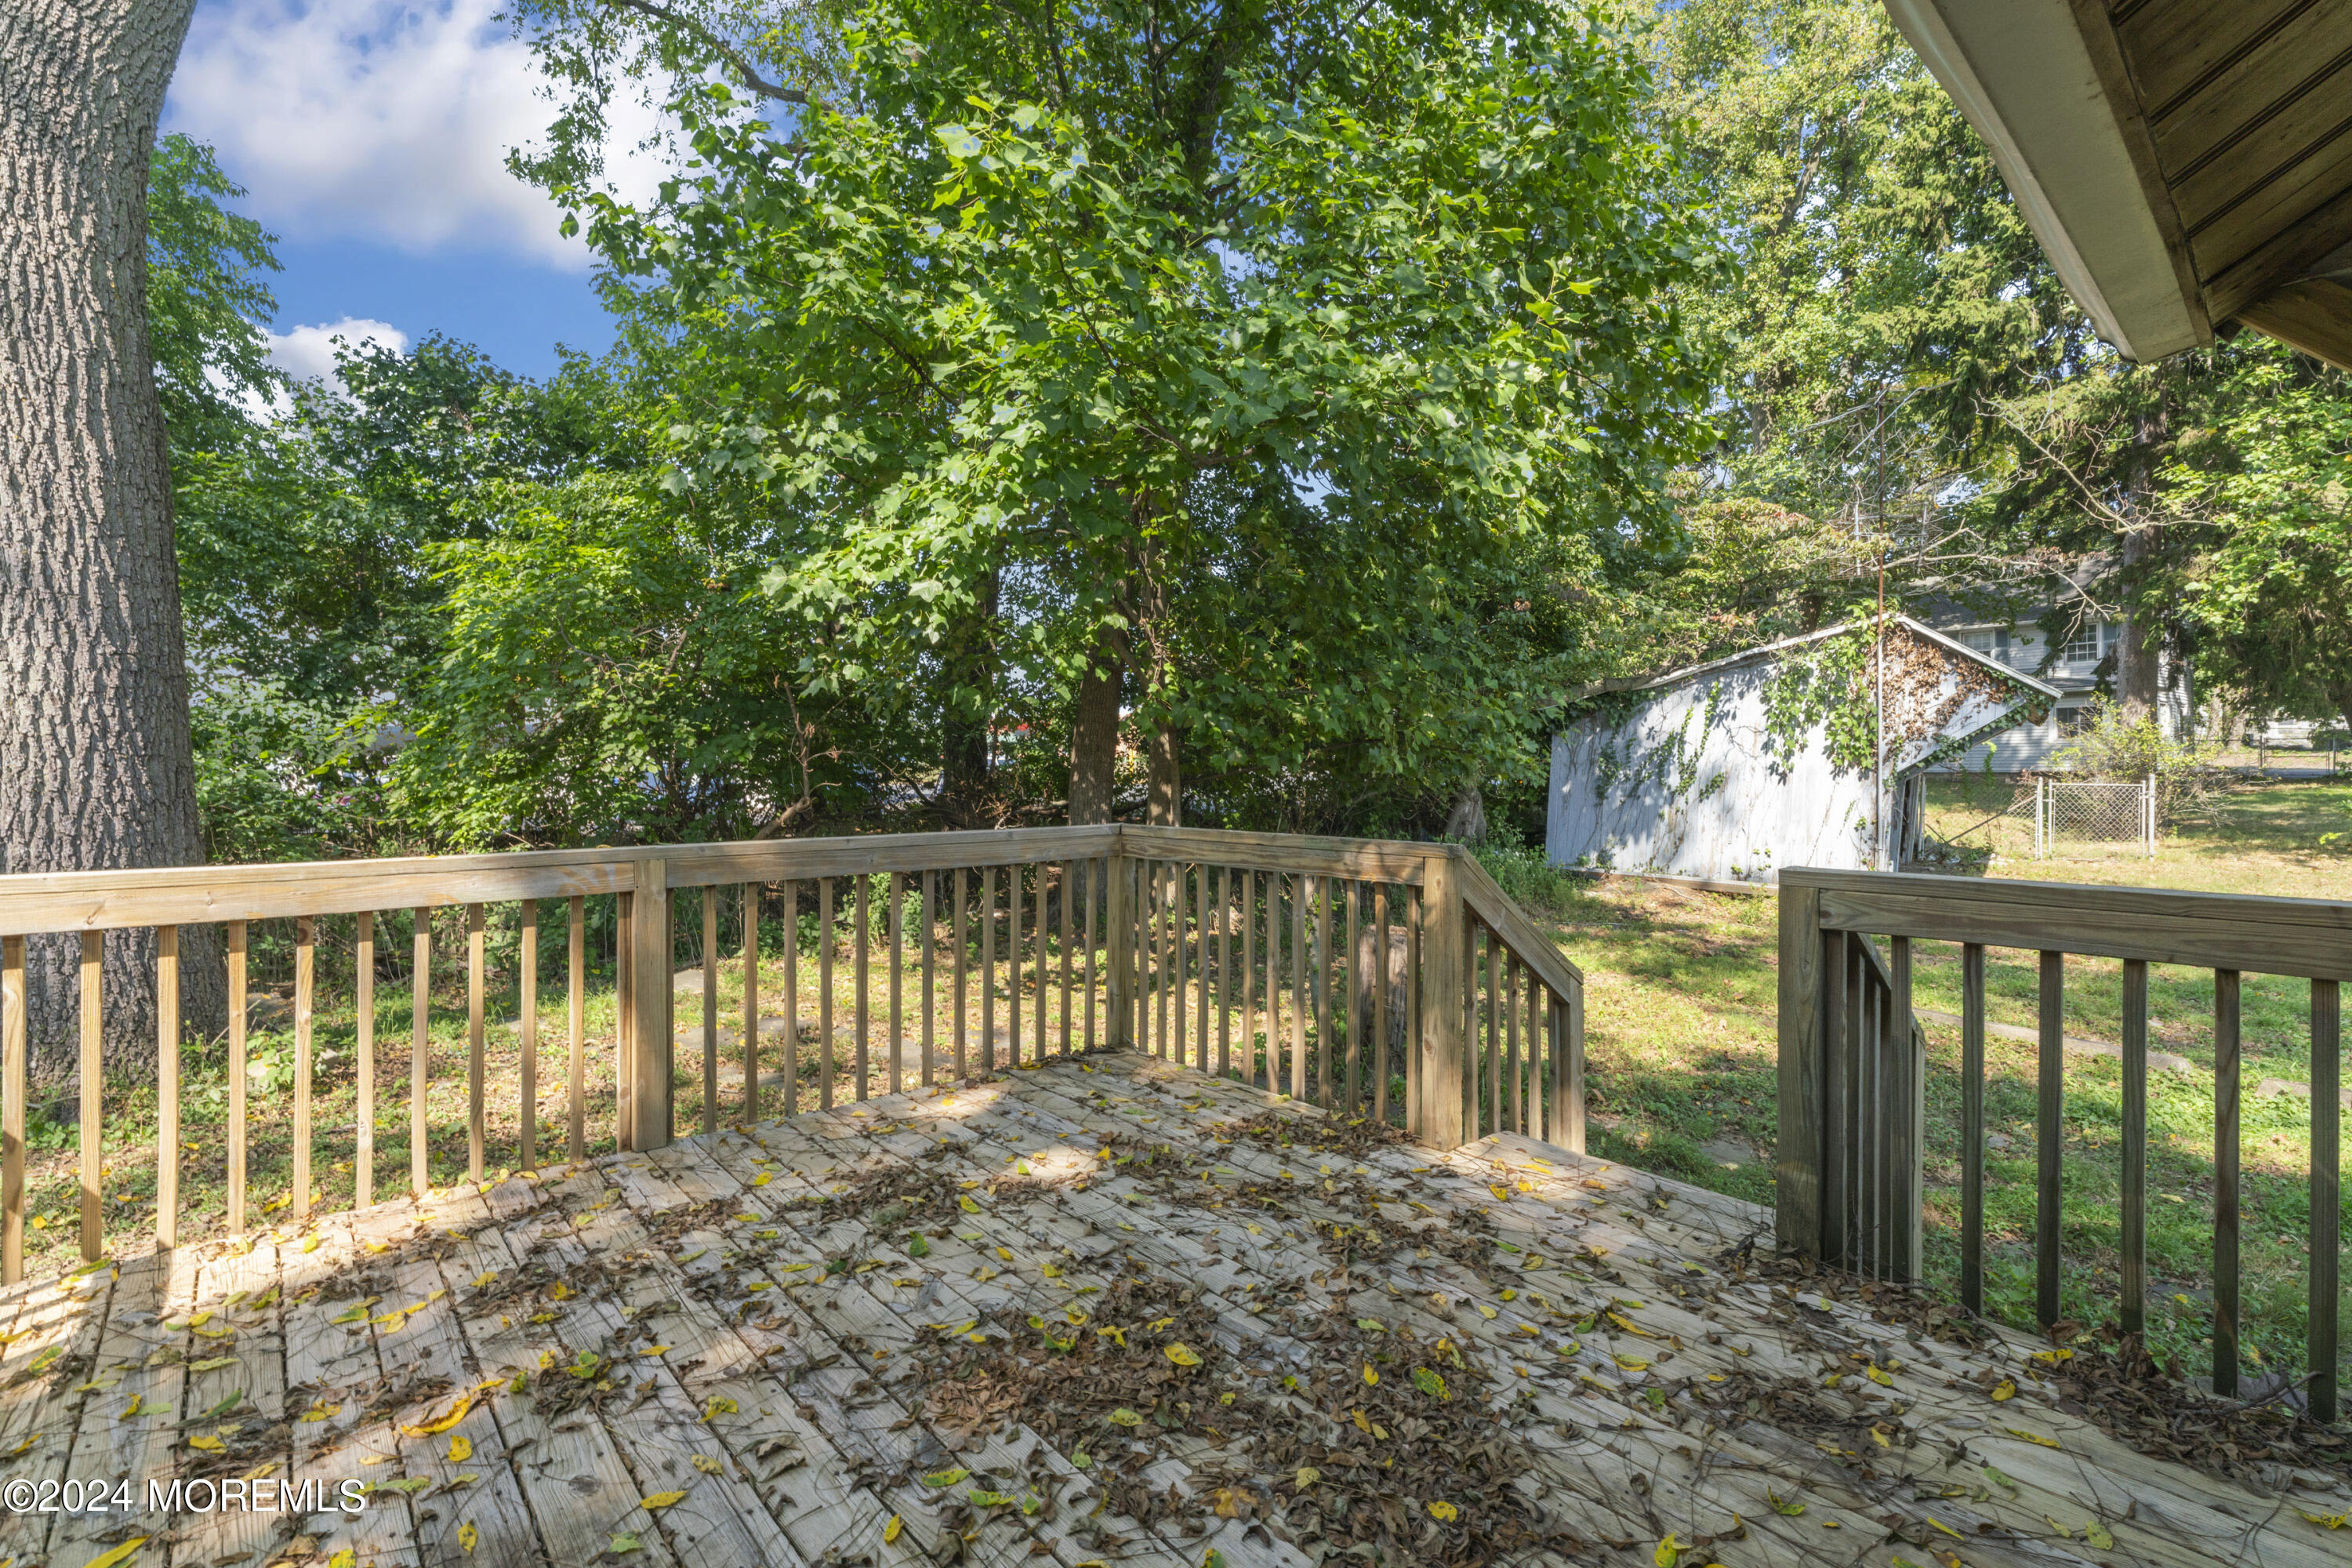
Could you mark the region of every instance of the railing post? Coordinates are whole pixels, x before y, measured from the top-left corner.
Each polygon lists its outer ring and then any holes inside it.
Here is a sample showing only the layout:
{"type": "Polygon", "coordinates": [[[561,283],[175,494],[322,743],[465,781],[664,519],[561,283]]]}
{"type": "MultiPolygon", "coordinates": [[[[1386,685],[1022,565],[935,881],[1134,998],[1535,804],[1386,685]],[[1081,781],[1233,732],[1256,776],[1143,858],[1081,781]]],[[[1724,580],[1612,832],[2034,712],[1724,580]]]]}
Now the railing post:
{"type": "Polygon", "coordinates": [[[1412,1130],[1420,1143],[1439,1150],[1454,1149],[1464,1142],[1464,1060],[1468,999],[1466,978],[1467,945],[1465,914],[1452,848],[1436,851],[1425,859],[1423,889],[1421,1087],[1418,1124],[1412,1130]]]}
{"type": "Polygon", "coordinates": [[[1825,1255],[1824,1164],[1827,1154],[1824,1111],[1829,1073],[1827,1032],[1823,1026],[1824,973],[1820,889],[1790,885],[1784,874],[1779,893],[1778,1050],[1778,1138],[1776,1154],[1776,1238],[1781,1246],[1818,1258],[1825,1255]]]}
{"type": "Polygon", "coordinates": [[[1115,838],[1112,850],[1102,859],[1103,888],[1100,900],[1106,992],[1105,1045],[1121,1049],[1132,1047],[1131,909],[1128,886],[1129,864],[1115,838]]]}
{"type": "Polygon", "coordinates": [[[670,903],[665,858],[648,858],[637,861],[630,928],[632,1035],[629,1057],[628,1149],[642,1151],[666,1146],[672,1139],[673,1048],[670,903]]]}

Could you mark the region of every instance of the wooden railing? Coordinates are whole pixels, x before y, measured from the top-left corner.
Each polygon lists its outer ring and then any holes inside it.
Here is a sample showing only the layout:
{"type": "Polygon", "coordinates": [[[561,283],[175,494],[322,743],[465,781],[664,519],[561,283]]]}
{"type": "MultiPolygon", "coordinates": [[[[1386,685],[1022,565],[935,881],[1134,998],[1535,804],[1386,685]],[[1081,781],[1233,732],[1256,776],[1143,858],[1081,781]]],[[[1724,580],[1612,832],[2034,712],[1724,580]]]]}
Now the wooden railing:
{"type": "Polygon", "coordinates": [[[1984,1302],[1985,952],[1990,946],[2038,953],[2037,1173],[2034,1244],[2037,1321],[2048,1327],[2061,1315],[2065,959],[2070,953],[2122,960],[2119,1324],[2128,1333],[2146,1329],[2148,964],[2182,964],[2212,971],[2215,1082],[2213,1388],[2234,1394],[2240,1363],[2240,980],[2248,972],[2310,980],[2311,1100],[2307,1400],[2315,1415],[2333,1420],[2337,1403],[2340,1065],[2339,983],[2352,973],[2352,905],[2312,900],[2033,882],[1790,868],[1780,879],[1778,1237],[1785,1247],[1886,1279],[1918,1279],[1925,1062],[1911,1019],[1912,942],[1926,938],[1961,944],[1960,1298],[1979,1312],[1984,1302]],[[1883,962],[1869,937],[1890,940],[1883,962]]]}
{"type": "Polygon", "coordinates": [[[437,1133],[428,1114],[433,910],[461,907],[466,935],[467,1180],[487,1174],[487,953],[493,923],[508,921],[518,964],[520,1169],[536,1169],[539,1149],[541,914],[559,914],[565,949],[564,1158],[586,1151],[587,929],[612,931],[615,1146],[648,1150],[673,1137],[677,904],[683,892],[700,915],[702,1129],[714,1131],[721,1115],[719,976],[728,964],[742,980],[740,1114],[747,1119],[971,1076],[1096,1044],[1137,1047],[1353,1114],[1402,1119],[1422,1142],[1441,1148],[1506,1128],[1582,1149],[1582,978],[1459,847],[1181,829],[1102,826],[711,844],[389,860],[0,877],[0,1279],[22,1278],[25,1245],[28,937],[79,941],[79,1247],[91,1261],[103,1256],[103,981],[107,932],[153,929],[157,984],[156,1242],[173,1247],[180,1230],[182,955],[190,928],[222,927],[226,990],[225,1226],[238,1232],[248,1224],[247,960],[260,921],[292,922],[293,953],[290,1190],[262,1208],[299,1220],[312,1212],[314,1020],[320,922],[350,921],[357,1098],[351,1136],[353,1205],[374,1201],[380,916],[409,910],[409,1191],[428,1187],[437,1133]],[[761,1096],[761,985],[775,984],[785,1014],[781,1105],[761,1096]],[[802,964],[815,965],[815,1060],[802,1070],[802,964]],[[761,911],[780,910],[793,926],[777,952],[761,952],[761,911]],[[813,912],[818,940],[803,954],[799,922],[813,912]],[[722,953],[722,917],[731,903],[736,947],[722,953]],[[835,969],[845,963],[852,984],[842,1005],[835,969]]]}

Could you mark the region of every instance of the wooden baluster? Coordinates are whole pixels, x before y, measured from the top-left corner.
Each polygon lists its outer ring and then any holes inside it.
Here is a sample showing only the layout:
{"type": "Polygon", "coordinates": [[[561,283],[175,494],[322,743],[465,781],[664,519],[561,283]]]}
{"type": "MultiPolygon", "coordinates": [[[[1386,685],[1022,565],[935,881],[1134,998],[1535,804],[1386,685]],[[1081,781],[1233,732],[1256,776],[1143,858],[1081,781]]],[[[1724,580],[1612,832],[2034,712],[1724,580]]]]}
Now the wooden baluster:
{"type": "Polygon", "coordinates": [[[1925,1066],[1923,1037],[1917,1032],[1912,1007],[1914,951],[1909,936],[1895,936],[1890,942],[1889,1028],[1900,1069],[1902,1093],[1894,1109],[1897,1118],[1897,1144],[1895,1161],[1895,1280],[1915,1284],[1924,1278],[1924,1228],[1925,1066]]]}
{"type": "Polygon", "coordinates": [[[853,951],[855,981],[855,1068],[856,1077],[854,1099],[862,1103],[868,1098],[870,984],[869,979],[869,876],[860,875],[853,879],[855,933],[853,951]]]}
{"type": "Polygon", "coordinates": [[[702,970],[701,1026],[703,1050],[703,1130],[706,1135],[716,1134],[719,1125],[718,975],[719,972],[719,891],[716,885],[704,885],[698,889],[702,913],[702,970]]]}
{"type": "Polygon", "coordinates": [[[527,1172],[536,1172],[537,1113],[539,1088],[538,1033],[538,978],[539,960],[537,900],[524,900],[519,908],[519,1026],[521,1053],[520,1097],[521,1114],[520,1168],[527,1172]]]}
{"type": "Polygon", "coordinates": [[[1360,1113],[1366,1063],[1362,1031],[1363,1012],[1361,993],[1365,970],[1362,941],[1364,932],[1360,907],[1360,884],[1351,879],[1340,882],[1339,905],[1343,939],[1334,946],[1341,967],[1344,1035],[1339,1046],[1344,1060],[1344,1097],[1347,1111],[1351,1117],[1360,1113]]]}
{"type": "MultiPolygon", "coordinates": [[[[760,996],[759,954],[760,886],[748,882],[742,885],[739,896],[741,910],[742,932],[743,999],[742,1029],[743,1113],[747,1123],[759,1121],[760,1066],[760,996]]],[[[797,1050],[795,1041],[787,1054],[796,1065],[797,1050]]]]}
{"type": "Polygon", "coordinates": [[[1305,1101],[1307,1097],[1307,904],[1310,900],[1310,882],[1304,877],[1291,877],[1291,1099],[1305,1101]]]}
{"type": "Polygon", "coordinates": [[[888,991],[889,1037],[887,1068],[887,1092],[896,1095],[903,1089],[903,991],[904,951],[904,898],[898,872],[885,874],[889,900],[888,931],[891,956],[891,969],[888,991]]]}
{"type": "Polygon", "coordinates": [[[227,1227],[232,1232],[241,1232],[246,1228],[247,1166],[247,929],[245,921],[227,923],[226,963],[228,985],[227,1134],[227,1227]]]}
{"type": "Polygon", "coordinates": [[[635,1082],[634,1048],[636,1012],[634,994],[635,983],[635,892],[617,895],[614,957],[615,1026],[614,1035],[614,1145],[617,1150],[631,1149],[630,1131],[634,1124],[631,1104],[635,1082]]]}
{"type": "Polygon", "coordinates": [[[1260,991],[1262,981],[1257,963],[1259,877],[1255,869],[1243,870],[1240,910],[1243,949],[1240,979],[1242,988],[1243,1034],[1245,1058],[1244,1077],[1251,1085],[1273,1088],[1276,1082],[1272,1068],[1270,1028],[1261,1033],[1260,991]]]}
{"type": "Polygon", "coordinates": [[[1417,890],[1412,893],[1404,913],[1407,948],[1405,974],[1406,1079],[1406,1127],[1417,1134],[1424,1128],[1423,1093],[1423,1021],[1421,995],[1425,898],[1417,890]]]}
{"type": "Polygon", "coordinates": [[[27,1005],[25,938],[21,935],[0,936],[0,1284],[12,1286],[21,1282],[24,1270],[25,1187],[27,1005]]]}
{"type": "Polygon", "coordinates": [[[966,869],[960,868],[954,871],[952,926],[952,1044],[955,1079],[961,1083],[970,1078],[967,1047],[969,1026],[967,1008],[968,919],[967,910],[969,894],[966,869]]]}
{"type": "Polygon", "coordinates": [[[1192,868],[1191,901],[1192,929],[1191,949],[1194,970],[1191,989],[1192,999],[1192,1036],[1189,1065],[1204,1073],[1210,1071],[1212,1059],[1211,973],[1212,966],[1211,932],[1212,868],[1204,863],[1192,868]]]}
{"type": "Polygon", "coordinates": [[[1517,1128],[1520,1132],[1540,1138],[1550,1138],[1554,1131],[1545,1125],[1545,1109],[1549,1097],[1541,1091],[1551,1066],[1544,1022],[1549,1011],[1547,988],[1531,968],[1525,976],[1527,1046],[1527,1060],[1523,1077],[1514,1075],[1520,1098],[1520,1113],[1517,1128]]]}
{"type": "Polygon", "coordinates": [[[1218,1042],[1215,1073],[1221,1078],[1231,1077],[1230,1049],[1234,984],[1232,966],[1233,906],[1237,871],[1233,868],[1224,868],[1221,880],[1218,903],[1217,1006],[1218,1042]]]}
{"type": "Polygon", "coordinates": [[[785,1116],[790,1117],[798,1113],[798,1086],[801,1074],[801,1056],[798,1034],[798,907],[799,887],[797,880],[785,880],[781,890],[785,926],[783,994],[786,1027],[783,1068],[785,1116]]]}
{"type": "Polygon", "coordinates": [[[168,1249],[176,1245],[181,1132],[179,1047],[181,1000],[177,926],[157,927],[157,980],[158,1124],[156,1178],[156,1237],[158,1248],[168,1249]]]}
{"type": "Polygon", "coordinates": [[[920,900],[921,1002],[921,1021],[919,1048],[921,1053],[920,1081],[927,1088],[935,1083],[934,1061],[936,1053],[935,986],[937,937],[936,912],[937,871],[926,869],[922,875],[920,900]]]}
{"type": "Polygon", "coordinates": [[[1015,864],[1006,867],[1007,993],[1008,1019],[1006,1067],[1016,1067],[1021,1063],[1022,1032],[1022,952],[1023,867],[1015,864]]]}
{"type": "Polygon", "coordinates": [[[1498,933],[1487,928],[1484,932],[1486,953],[1485,980],[1486,1030],[1487,1122],[1485,1131],[1490,1133],[1503,1131],[1505,1113],[1502,1047],[1506,1015],[1509,1010],[1502,989],[1502,945],[1498,933]]]}
{"type": "Polygon", "coordinates": [[[982,868],[981,905],[982,929],[980,987],[981,996],[981,1069],[983,1075],[994,1073],[998,1064],[995,1027],[996,888],[998,868],[992,865],[982,868]]]}
{"type": "Polygon", "coordinates": [[[1854,1010],[1855,1083],[1856,1092],[1854,1168],[1858,1198],[1856,1239],[1852,1254],[1856,1270],[1873,1278],[1879,1277],[1879,1217],[1885,1163],[1881,1147],[1880,1012],[1874,988],[1875,974],[1864,952],[1870,939],[1864,934],[1853,944],[1848,1005],[1854,1010]]]}
{"type": "Polygon", "coordinates": [[[478,1185],[483,1179],[486,1166],[485,1058],[486,924],[484,906],[478,903],[467,905],[468,1028],[468,1180],[478,1185]]]}
{"type": "Polygon", "coordinates": [[[1107,883],[1108,859],[1080,862],[1082,881],[1079,890],[1083,911],[1084,1043],[1089,1050],[1104,1042],[1097,1036],[1097,888],[1098,877],[1107,883]]]}
{"type": "Polygon", "coordinates": [[[80,942],[79,997],[79,1123],[81,1257],[92,1263],[103,1255],[102,1182],[103,1178],[101,973],[102,969],[102,931],[84,931],[80,942]]]}
{"type": "Polygon", "coordinates": [[[1309,884],[1309,961],[1315,1034],[1316,1104],[1328,1110],[1334,1104],[1333,1040],[1329,1003],[1329,985],[1332,963],[1332,913],[1331,878],[1315,877],[1309,884]]]}
{"type": "Polygon", "coordinates": [[[301,916],[296,921],[295,1073],[293,1124],[291,1218],[299,1221],[308,1217],[311,1205],[313,1025],[315,1010],[315,925],[312,917],[301,916]]]}
{"type": "Polygon", "coordinates": [[[2310,1271],[2308,1277],[2308,1409],[2315,1421],[2332,1423],[2336,1419],[2339,1392],[2337,1365],[2340,1226],[2340,984],[2335,979],[2315,979],[2311,982],[2311,1069],[2310,1271]]]}
{"type": "MultiPolygon", "coordinates": [[[[1812,978],[1818,989],[1810,999],[1818,1005],[1822,1045],[1819,1065],[1822,1077],[1818,1232],[1822,1262],[1843,1265],[1848,1260],[1847,1239],[1853,1200],[1846,1153],[1852,1122],[1851,1055],[1847,1044],[1853,1020],[1846,1001],[1850,965],[1848,949],[1856,939],[1843,931],[1820,931],[1821,964],[1812,978]]],[[[1781,996],[1781,1029],[1785,1039],[1793,1020],[1787,985],[1781,996]]],[[[1809,1031],[1817,1026],[1807,1022],[1804,1000],[1794,1010],[1796,1026],[1809,1031]]],[[[1791,1102],[1784,1070],[1782,1116],[1787,1117],[1791,1102]]],[[[1787,920],[1790,900],[1782,902],[1783,938],[1789,934],[1787,920]]],[[[1789,974],[1787,942],[1783,940],[1783,975],[1789,974]]],[[[1783,1053],[1784,1069],[1790,1057],[1804,1053],[1783,1053]]]]}
{"type": "Polygon", "coordinates": [[[568,1058],[567,1068],[568,1126],[567,1160],[575,1163],[585,1159],[584,1116],[585,1084],[585,975],[584,896],[575,895],[569,898],[567,944],[568,1058]]]}
{"type": "Polygon", "coordinates": [[[817,943],[818,965],[818,1022],[820,1036],[820,1069],[819,1109],[829,1111],[834,1104],[835,1061],[835,1050],[833,1028],[834,878],[819,879],[817,943]]]}
{"type": "Polygon", "coordinates": [[[1563,1147],[1578,1154],[1586,1152],[1586,1084],[1584,994],[1580,984],[1572,988],[1565,1003],[1565,1042],[1567,1085],[1565,1117],[1567,1126],[1563,1147]]]}
{"type": "Polygon", "coordinates": [[[1164,1058],[1168,1053],[1168,992],[1166,917],[1165,906],[1168,895],[1167,863],[1155,860],[1147,863],[1150,892],[1146,906],[1146,919],[1149,934],[1150,1012],[1146,1020],[1151,1044],[1151,1055],[1164,1058]]]}
{"type": "Polygon", "coordinates": [[[2035,1229],[2037,1321],[2046,1330],[2060,1315],[2061,1195],[2063,1173],[2063,952],[2043,950],[2039,956],[2039,1014],[2038,1172],[2035,1229]]]}
{"type": "Polygon", "coordinates": [[[2238,1394],[2240,1313],[2240,1238],[2241,973],[2234,970],[2216,970],[2214,1006],[2215,1114],[2213,1283],[2214,1287],[2212,1384],[2215,1394],[2233,1398],[2238,1394]]]}
{"type": "Polygon", "coordinates": [[[1040,861],[1034,866],[1034,908],[1032,929],[1034,953],[1033,972],[1035,990],[1033,1010],[1034,1047],[1033,1060],[1042,1065],[1047,1055],[1048,936],[1046,862],[1040,861]]]}
{"type": "Polygon", "coordinates": [[[1985,951],[1982,943],[1965,943],[1962,952],[1962,1219],[1960,1290],[1963,1304],[1970,1313],[1983,1313],[1983,1190],[1986,1134],[1984,1122],[1985,951]]]}
{"type": "Polygon", "coordinates": [[[1507,952],[1503,973],[1503,988],[1497,998],[1503,1012],[1503,1073],[1500,1088],[1498,1131],[1518,1130],[1521,1047],[1519,1036],[1518,998],[1521,987],[1520,963],[1517,952],[1507,952]]]}
{"type": "Polygon", "coordinates": [[[374,1008],[375,928],[373,912],[362,911],[357,915],[355,977],[356,1082],[354,1184],[354,1210],[372,1206],[376,1106],[374,1008]]]}
{"type": "Polygon", "coordinates": [[[2145,961],[2126,959],[2123,966],[2122,1005],[2122,1113],[2120,1202],[2120,1325],[2126,1333],[2144,1333],[2147,1290],[2146,1234],[2147,1085],[2147,965],[2145,961]]]}
{"type": "Polygon", "coordinates": [[[1374,886],[1376,957],[1370,973],[1376,1003],[1371,1012],[1374,1119],[1384,1125],[1390,1121],[1391,1073],[1390,1034],[1393,1016],[1389,979],[1392,923],[1389,883],[1382,881],[1374,886]]]}
{"type": "Polygon", "coordinates": [[[1072,902],[1077,892],[1076,879],[1082,863],[1066,860],[1061,863],[1058,896],[1059,934],[1059,985],[1061,1010],[1059,1028],[1059,1055],[1066,1058],[1072,1051],[1073,957],[1072,949],[1074,922],[1072,902]]]}

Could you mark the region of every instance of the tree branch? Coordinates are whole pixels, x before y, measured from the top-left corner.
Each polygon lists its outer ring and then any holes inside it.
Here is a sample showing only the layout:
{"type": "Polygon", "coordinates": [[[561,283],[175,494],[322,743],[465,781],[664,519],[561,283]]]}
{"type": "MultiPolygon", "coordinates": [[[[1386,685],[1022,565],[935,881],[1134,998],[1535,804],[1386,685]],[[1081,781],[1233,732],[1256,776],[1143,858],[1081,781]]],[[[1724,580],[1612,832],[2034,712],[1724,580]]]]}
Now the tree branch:
{"type": "Polygon", "coordinates": [[[735,68],[744,86],[762,97],[821,110],[826,108],[823,101],[806,91],[783,86],[762,77],[742,52],[703,24],[656,0],[607,0],[608,4],[679,28],[735,68]]]}

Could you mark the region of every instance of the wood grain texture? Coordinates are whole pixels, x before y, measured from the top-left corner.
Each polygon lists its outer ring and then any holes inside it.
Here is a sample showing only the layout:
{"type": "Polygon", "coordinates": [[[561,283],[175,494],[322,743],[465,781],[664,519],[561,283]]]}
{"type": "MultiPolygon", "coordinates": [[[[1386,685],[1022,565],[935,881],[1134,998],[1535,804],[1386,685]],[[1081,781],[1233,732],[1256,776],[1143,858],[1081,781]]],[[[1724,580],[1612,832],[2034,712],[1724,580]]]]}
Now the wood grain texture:
{"type": "Polygon", "coordinates": [[[2338,1333],[2341,1211],[2340,1141],[2341,1026],[2339,982],[2315,979],[2311,987],[2311,1074],[2310,1272],[2308,1279],[2307,1400],[2313,1418],[2327,1423],[2336,1420],[2339,1404],[2338,1333]]]}
{"type": "Polygon", "coordinates": [[[466,907],[467,1037],[467,1180],[481,1183],[486,1168],[486,1098],[487,915],[484,906],[471,903],[466,907]]]}
{"type": "Polygon", "coordinates": [[[24,1247],[27,1004],[26,942],[22,936],[0,936],[0,1284],[13,1285],[22,1280],[24,1247]]]}
{"type": "Polygon", "coordinates": [[[178,928],[165,926],[156,931],[157,1085],[156,1226],[157,1246],[167,1250],[176,1245],[181,1161],[181,1094],[179,1052],[181,985],[178,928]]]}
{"type": "Polygon", "coordinates": [[[374,1203],[373,1176],[376,1093],[374,992],[376,952],[374,912],[363,911],[357,917],[355,939],[355,1107],[354,1208],[367,1208],[374,1203]]]}
{"type": "Polygon", "coordinates": [[[1468,961],[1467,923],[1461,893],[1459,863],[1449,858],[1430,860],[1422,887],[1419,963],[1408,970],[1420,975],[1421,1024],[1418,1116],[1412,1131],[1420,1143],[1440,1152],[1464,1143],[1464,1061],[1467,1045],[1465,1027],[1469,1000],[1464,983],[1468,961]]]}
{"type": "MultiPolygon", "coordinates": [[[[427,1090],[429,1058],[430,958],[431,950],[430,910],[423,907],[413,910],[409,1145],[411,1194],[421,1196],[429,1187],[427,1090]]],[[[242,1078],[242,934],[232,936],[233,986],[232,1027],[235,1033],[230,1073],[232,1099],[239,1098],[242,1078]]],[[[241,1194],[241,1161],[233,1163],[232,1192],[241,1194]]],[[[240,1221],[232,1224],[232,1229],[242,1227],[240,1221]]]]}
{"type": "Polygon", "coordinates": [[[1776,1237],[1781,1246],[1821,1258],[1824,1245],[1824,1106],[1827,1090],[1826,1037],[1823,1026],[1824,956],[1818,889],[1787,884],[1779,899],[1777,1112],[1775,1170],[1776,1237]]]}
{"type": "Polygon", "coordinates": [[[2035,1220],[2036,1321],[2045,1329],[2059,1319],[2061,1288],[2063,1092],[2064,952],[2046,950],[2039,957],[2038,1012],[2039,1016],[2037,1150],[2037,1185],[2035,1220]]]}
{"type": "Polygon", "coordinates": [[[2240,1145],[2242,978],[2238,971],[2223,970],[2215,972],[2214,1022],[2214,1237],[2212,1264],[2214,1289],[2212,1384],[2216,1394],[2233,1397],[2238,1390],[2241,1268],[2240,1248],[2240,1145]]]}
{"type": "Polygon", "coordinates": [[[1961,1142],[1962,1210],[1960,1297],[1969,1311],[1982,1314],[1983,1284],[1985,1121],[1985,951],[1982,944],[1965,944],[1962,955],[1962,1042],[1961,1085],[1963,1098],[1961,1142]]]}
{"type": "Polygon", "coordinates": [[[2352,903],[2050,883],[1791,868],[1782,873],[1782,898],[1799,889],[1818,891],[1824,928],[2264,973],[2339,978],[2352,973],[2352,903]]]}
{"type": "Polygon", "coordinates": [[[290,1217],[298,1221],[309,1218],[313,1200],[311,1173],[312,1152],[313,1030],[316,1001],[316,930],[310,917],[301,917],[296,922],[296,991],[294,1011],[295,1069],[290,1217]]]}
{"type": "Polygon", "coordinates": [[[2125,961],[2122,978],[2122,1102],[2119,1257],[2120,1322],[2126,1333],[2144,1333],[2146,1326],[2147,1275],[2148,972],[2144,961],[2125,961]]]}
{"type": "Polygon", "coordinates": [[[521,1056],[520,1090],[520,1126],[519,1157],[520,1170],[537,1170],[539,1090],[538,985],[540,958],[537,900],[523,900],[518,913],[519,1027],[521,1056]]]}

